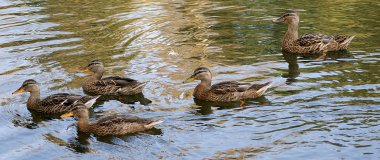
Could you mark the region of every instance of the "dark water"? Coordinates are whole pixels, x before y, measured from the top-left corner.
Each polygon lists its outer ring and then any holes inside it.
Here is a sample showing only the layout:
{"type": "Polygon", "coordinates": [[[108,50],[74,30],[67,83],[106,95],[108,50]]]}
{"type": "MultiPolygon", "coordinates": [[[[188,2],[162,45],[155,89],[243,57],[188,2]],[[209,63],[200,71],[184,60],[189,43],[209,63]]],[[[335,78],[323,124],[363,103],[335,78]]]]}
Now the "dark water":
{"type": "Polygon", "coordinates": [[[219,159],[223,158],[282,159],[380,159],[380,83],[380,25],[379,2],[370,0],[356,1],[320,1],[316,2],[266,1],[194,1],[133,1],[117,0],[113,1],[31,0],[1,0],[0,5],[0,132],[0,159],[219,159]],[[26,101],[29,94],[10,95],[25,79],[34,78],[40,83],[43,96],[61,92],[84,94],[80,87],[84,74],[76,73],[77,69],[93,59],[100,59],[105,63],[107,75],[121,75],[149,82],[143,95],[153,103],[110,100],[99,103],[92,112],[92,118],[115,112],[165,120],[159,127],[144,133],[119,137],[98,137],[77,132],[75,127],[65,129],[76,120],[69,118],[64,120],[47,118],[29,112],[26,107],[26,101]],[[215,82],[226,80],[257,81],[262,82],[272,80],[275,86],[262,97],[248,102],[244,108],[236,104],[212,104],[193,100],[191,95],[196,83],[182,84],[183,80],[198,66],[208,66],[213,72],[215,82]],[[357,35],[347,52],[331,53],[324,57],[297,57],[291,54],[281,53],[280,48],[281,39],[287,29],[285,25],[271,23],[270,19],[283,13],[287,9],[296,9],[301,15],[300,33],[316,33],[357,35]]]}

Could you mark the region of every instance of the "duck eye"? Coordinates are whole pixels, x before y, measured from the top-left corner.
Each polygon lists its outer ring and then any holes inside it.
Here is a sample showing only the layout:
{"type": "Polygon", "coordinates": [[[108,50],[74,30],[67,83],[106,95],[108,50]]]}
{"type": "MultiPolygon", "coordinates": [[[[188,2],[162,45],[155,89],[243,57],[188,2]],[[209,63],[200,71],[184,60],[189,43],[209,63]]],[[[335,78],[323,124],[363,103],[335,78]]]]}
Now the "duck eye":
{"type": "Polygon", "coordinates": [[[21,85],[24,87],[25,87],[32,84],[33,83],[27,83],[25,84],[21,85]]]}
{"type": "Polygon", "coordinates": [[[201,70],[196,72],[193,74],[195,75],[199,74],[207,71],[201,70]]]}

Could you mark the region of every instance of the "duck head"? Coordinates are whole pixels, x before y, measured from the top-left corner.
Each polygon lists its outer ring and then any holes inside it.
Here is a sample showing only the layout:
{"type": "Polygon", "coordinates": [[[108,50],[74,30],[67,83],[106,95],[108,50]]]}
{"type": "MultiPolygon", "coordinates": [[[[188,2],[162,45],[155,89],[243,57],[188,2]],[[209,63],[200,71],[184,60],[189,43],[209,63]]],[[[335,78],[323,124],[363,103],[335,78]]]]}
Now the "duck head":
{"type": "Polygon", "coordinates": [[[275,22],[281,22],[289,24],[298,24],[299,22],[299,16],[297,12],[293,11],[288,11],[280,17],[278,18],[273,19],[272,21],[275,22]]]}
{"type": "Polygon", "coordinates": [[[192,75],[184,81],[182,82],[185,83],[191,82],[195,80],[207,81],[211,81],[212,75],[211,76],[211,72],[208,68],[204,67],[200,67],[196,69],[195,69],[192,75]]]}
{"type": "Polygon", "coordinates": [[[35,80],[31,79],[27,79],[29,80],[25,80],[22,84],[21,87],[12,93],[13,94],[17,94],[25,92],[38,92],[39,90],[38,84],[35,80]]]}

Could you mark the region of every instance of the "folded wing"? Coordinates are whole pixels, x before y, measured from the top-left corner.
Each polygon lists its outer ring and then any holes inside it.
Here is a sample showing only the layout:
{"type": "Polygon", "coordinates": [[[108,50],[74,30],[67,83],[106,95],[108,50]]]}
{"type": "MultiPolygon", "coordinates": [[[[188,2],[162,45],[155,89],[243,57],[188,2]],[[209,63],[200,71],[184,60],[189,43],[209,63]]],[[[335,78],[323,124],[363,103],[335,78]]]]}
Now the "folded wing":
{"type": "Polygon", "coordinates": [[[220,94],[225,94],[231,92],[242,92],[246,91],[251,84],[252,83],[245,83],[234,81],[225,81],[227,82],[223,82],[217,83],[211,86],[211,90],[213,93],[220,94]]]}

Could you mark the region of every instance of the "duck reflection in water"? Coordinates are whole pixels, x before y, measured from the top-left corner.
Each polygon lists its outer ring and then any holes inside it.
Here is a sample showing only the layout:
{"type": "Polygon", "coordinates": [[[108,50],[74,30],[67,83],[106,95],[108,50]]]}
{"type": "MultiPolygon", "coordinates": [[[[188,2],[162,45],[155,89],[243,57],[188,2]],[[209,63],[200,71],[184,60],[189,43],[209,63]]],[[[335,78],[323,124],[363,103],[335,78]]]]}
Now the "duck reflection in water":
{"type": "Polygon", "coordinates": [[[341,51],[339,51],[323,53],[313,54],[297,54],[284,51],[282,51],[282,54],[285,60],[288,64],[288,72],[287,74],[283,74],[282,77],[287,78],[287,84],[290,84],[294,82],[298,82],[296,78],[300,75],[299,65],[298,62],[298,58],[304,62],[308,62],[322,60],[335,60],[341,58],[354,58],[354,57],[349,51],[345,50],[341,51]]]}
{"type": "MultiPolygon", "coordinates": [[[[102,104],[107,101],[112,100],[116,100],[122,103],[127,104],[136,104],[134,103],[138,102],[142,105],[147,105],[151,103],[152,101],[145,97],[143,93],[139,93],[139,94],[124,96],[104,96],[104,95],[100,97],[97,101],[98,104],[102,104]]],[[[94,94],[90,94],[92,93],[85,92],[86,94],[91,95],[96,95],[94,94]]]]}
{"type": "MultiPolygon", "coordinates": [[[[44,114],[33,110],[29,110],[30,114],[31,115],[23,115],[16,113],[14,117],[12,118],[12,122],[15,126],[24,127],[30,129],[35,129],[39,128],[39,124],[42,122],[51,120],[56,119],[60,119],[61,114],[44,114]]],[[[98,104],[98,102],[95,103],[98,104]]]]}
{"type": "MultiPolygon", "coordinates": [[[[213,112],[213,111],[212,107],[216,107],[219,110],[237,108],[242,108],[241,103],[240,101],[228,102],[215,102],[203,100],[195,98],[194,97],[194,101],[196,105],[201,106],[195,110],[198,114],[205,115],[212,114],[213,112]]],[[[262,105],[270,105],[270,101],[264,96],[260,96],[262,97],[252,98],[254,99],[248,99],[244,100],[245,106],[262,105]]]]}

